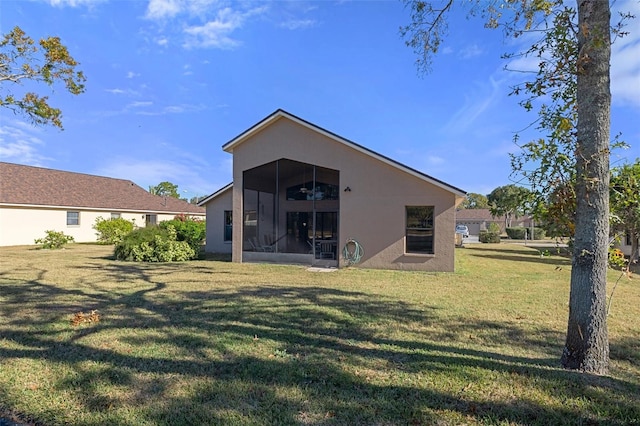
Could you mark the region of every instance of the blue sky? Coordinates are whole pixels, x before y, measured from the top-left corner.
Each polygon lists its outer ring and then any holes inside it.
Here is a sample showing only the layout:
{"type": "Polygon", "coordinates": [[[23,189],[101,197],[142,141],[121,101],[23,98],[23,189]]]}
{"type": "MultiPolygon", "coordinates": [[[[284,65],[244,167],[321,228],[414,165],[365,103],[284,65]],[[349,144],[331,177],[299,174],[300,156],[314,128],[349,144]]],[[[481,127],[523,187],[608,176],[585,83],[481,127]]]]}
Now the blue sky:
{"type": "MultiPolygon", "coordinates": [[[[231,156],[220,149],[222,145],[274,111],[280,108],[384,155],[469,192],[489,193],[495,187],[511,183],[508,153],[518,150],[511,138],[536,118],[534,113],[525,113],[509,95],[509,87],[523,79],[522,74],[503,71],[505,63],[500,54],[519,50],[512,40],[504,40],[501,32],[484,29],[481,19],[467,19],[463,2],[456,3],[449,25],[450,31],[428,75],[420,76],[415,66],[415,54],[399,36],[399,27],[409,22],[409,12],[400,1],[320,1],[234,2],[207,0],[18,0],[2,0],[0,7],[0,33],[7,33],[17,24],[33,38],[59,35],[87,76],[86,93],[75,96],[43,86],[37,91],[50,96],[50,103],[63,110],[64,132],[52,127],[35,127],[7,110],[0,111],[0,160],[131,180],[144,188],[166,180],[178,185],[184,197],[209,194],[231,181],[231,156]]],[[[612,133],[621,132],[631,148],[613,155],[612,162],[634,161],[640,154],[640,1],[615,2],[615,8],[633,11],[639,18],[629,26],[631,35],[615,43],[612,64],[612,133]]]]}

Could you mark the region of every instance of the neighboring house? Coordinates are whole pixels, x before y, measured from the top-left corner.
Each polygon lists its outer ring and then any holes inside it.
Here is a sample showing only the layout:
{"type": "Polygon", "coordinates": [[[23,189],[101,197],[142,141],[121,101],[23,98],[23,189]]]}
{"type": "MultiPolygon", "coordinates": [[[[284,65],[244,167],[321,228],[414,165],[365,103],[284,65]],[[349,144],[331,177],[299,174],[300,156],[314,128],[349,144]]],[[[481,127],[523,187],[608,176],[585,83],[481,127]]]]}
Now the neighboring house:
{"type": "MultiPolygon", "coordinates": [[[[502,233],[505,232],[505,216],[492,216],[490,209],[463,209],[456,212],[456,225],[466,225],[469,229],[470,235],[479,235],[480,231],[487,230],[490,223],[495,223],[499,226],[502,233]]],[[[530,217],[523,217],[513,218],[511,222],[512,227],[531,227],[531,222],[530,217]]]]}
{"type": "Polygon", "coordinates": [[[341,267],[357,260],[362,267],[373,268],[438,271],[454,271],[455,230],[455,208],[465,197],[464,191],[388,158],[282,110],[273,113],[223,146],[224,151],[233,154],[233,182],[200,202],[207,210],[207,235],[206,250],[210,252],[231,252],[233,262],[262,261],[341,267]]]}
{"type": "Polygon", "coordinates": [[[178,213],[205,219],[205,212],[202,208],[174,198],[153,195],[131,181],[57,170],[0,162],[0,246],[23,245],[33,245],[35,239],[44,237],[47,230],[62,232],[73,237],[76,242],[96,242],[96,232],[92,227],[99,216],[105,219],[119,217],[133,221],[138,227],[173,219],[178,213]]]}
{"type": "Polygon", "coordinates": [[[630,232],[624,232],[620,237],[620,241],[614,245],[618,248],[626,255],[624,256],[629,256],[631,255],[632,243],[632,237],[630,232]]]}

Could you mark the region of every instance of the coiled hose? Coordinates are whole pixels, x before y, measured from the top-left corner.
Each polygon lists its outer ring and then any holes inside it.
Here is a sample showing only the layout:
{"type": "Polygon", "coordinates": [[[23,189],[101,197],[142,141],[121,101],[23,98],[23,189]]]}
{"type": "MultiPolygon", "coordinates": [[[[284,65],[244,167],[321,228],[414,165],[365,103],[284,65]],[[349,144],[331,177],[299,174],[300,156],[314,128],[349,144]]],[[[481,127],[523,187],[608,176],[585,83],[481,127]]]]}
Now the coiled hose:
{"type": "Polygon", "coordinates": [[[348,266],[350,266],[359,263],[364,254],[364,250],[360,244],[354,239],[351,238],[347,240],[343,249],[343,256],[348,266]]]}

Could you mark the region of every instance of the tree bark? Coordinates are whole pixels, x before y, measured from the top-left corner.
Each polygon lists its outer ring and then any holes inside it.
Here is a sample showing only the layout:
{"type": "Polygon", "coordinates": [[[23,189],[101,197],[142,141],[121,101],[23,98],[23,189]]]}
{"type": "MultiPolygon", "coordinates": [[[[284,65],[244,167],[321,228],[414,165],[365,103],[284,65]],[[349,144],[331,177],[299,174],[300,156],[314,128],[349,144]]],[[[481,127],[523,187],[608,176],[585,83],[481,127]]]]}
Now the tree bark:
{"type": "Polygon", "coordinates": [[[606,310],[606,284],[608,249],[610,108],[611,101],[610,88],[610,9],[608,0],[578,0],[578,46],[579,50],[577,62],[577,107],[576,190],[577,194],[576,227],[572,265],[568,324],[566,341],[561,360],[563,367],[598,374],[607,374],[609,365],[609,349],[606,310]]]}

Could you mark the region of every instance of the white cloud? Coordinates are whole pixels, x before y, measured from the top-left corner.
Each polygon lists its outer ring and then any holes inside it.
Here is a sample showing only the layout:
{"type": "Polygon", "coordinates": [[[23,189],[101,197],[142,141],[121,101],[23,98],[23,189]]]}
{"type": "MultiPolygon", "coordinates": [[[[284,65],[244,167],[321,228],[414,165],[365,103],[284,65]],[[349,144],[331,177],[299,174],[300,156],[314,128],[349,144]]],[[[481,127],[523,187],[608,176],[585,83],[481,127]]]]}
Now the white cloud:
{"type": "Polygon", "coordinates": [[[171,18],[183,11],[185,5],[183,1],[177,0],[150,0],[147,9],[145,17],[152,20],[161,19],[171,18]]]}
{"type": "Polygon", "coordinates": [[[248,11],[238,11],[227,7],[218,11],[215,19],[210,21],[203,25],[186,27],[184,31],[188,37],[183,46],[187,48],[211,48],[230,49],[236,47],[242,43],[230,37],[231,33],[242,26],[249,17],[263,13],[267,8],[263,7],[252,9],[248,11]]]}
{"type": "MultiPolygon", "coordinates": [[[[141,110],[135,111],[135,114],[140,115],[152,116],[156,116],[170,114],[179,114],[191,112],[198,112],[206,108],[202,105],[181,104],[179,105],[171,105],[165,106],[160,109],[153,111],[145,110],[141,110]]],[[[151,102],[141,102],[128,105],[126,109],[129,111],[129,107],[138,107],[143,108],[149,106],[151,106],[151,102]]]]}
{"type": "Polygon", "coordinates": [[[77,7],[84,6],[91,7],[107,0],[48,0],[48,2],[51,6],[58,7],[63,7],[67,6],[72,7],[77,7]]]}
{"type": "Polygon", "coordinates": [[[161,182],[168,181],[177,185],[180,192],[189,197],[208,194],[219,188],[201,177],[207,175],[208,165],[204,162],[195,165],[191,159],[178,157],[170,160],[160,158],[148,160],[137,160],[126,157],[116,157],[107,160],[103,165],[94,170],[92,174],[130,180],[147,190],[149,186],[156,185],[161,182]]]}
{"type": "Polygon", "coordinates": [[[134,71],[131,71],[127,72],[126,78],[130,79],[135,78],[140,76],[140,74],[138,73],[132,72],[134,71]]]}
{"type": "Polygon", "coordinates": [[[309,28],[315,26],[317,22],[311,19],[291,19],[280,23],[279,26],[286,29],[293,30],[309,28]]]}
{"type": "Polygon", "coordinates": [[[274,25],[291,30],[298,30],[312,27],[318,24],[317,20],[304,16],[317,8],[316,6],[307,6],[302,2],[284,2],[280,3],[252,2],[233,2],[222,0],[149,0],[145,14],[145,18],[158,24],[159,34],[149,39],[159,46],[167,46],[176,39],[180,39],[179,43],[186,49],[204,48],[225,49],[234,49],[242,44],[242,39],[235,33],[241,28],[252,18],[268,15],[268,21],[274,25]]]}
{"type": "Polygon", "coordinates": [[[127,104],[119,110],[102,111],[96,114],[100,117],[110,117],[119,115],[128,114],[147,116],[159,116],[171,114],[181,114],[201,111],[208,108],[204,105],[184,104],[161,106],[157,106],[153,101],[135,101],[127,104]]]}
{"type": "Polygon", "coordinates": [[[130,89],[112,88],[114,89],[105,89],[106,92],[116,95],[139,96],[141,94],[140,93],[134,90],[130,89]]]}
{"type": "Polygon", "coordinates": [[[458,56],[463,59],[467,59],[478,56],[482,55],[484,53],[483,49],[478,46],[477,44],[473,44],[468,46],[460,51],[458,56]]]}
{"type": "Polygon", "coordinates": [[[433,166],[440,165],[444,163],[445,163],[445,159],[441,157],[433,155],[429,155],[428,157],[427,155],[427,162],[428,164],[433,166]]]}
{"type": "Polygon", "coordinates": [[[47,161],[52,159],[39,154],[39,148],[44,146],[44,142],[33,134],[29,125],[23,122],[13,122],[12,125],[6,125],[0,126],[0,160],[8,162],[37,166],[42,166],[47,161]]]}
{"type": "Polygon", "coordinates": [[[156,20],[161,20],[173,18],[180,14],[188,14],[194,16],[201,16],[207,14],[216,4],[218,0],[150,0],[147,9],[145,16],[147,19],[156,20]]]}
{"type": "Polygon", "coordinates": [[[459,108],[443,128],[443,132],[448,133],[460,133],[465,131],[472,126],[481,115],[492,106],[496,104],[500,97],[503,97],[505,90],[502,81],[498,81],[491,77],[488,82],[489,94],[484,87],[476,91],[471,91],[465,97],[465,102],[463,106],[459,108]]]}
{"type": "Polygon", "coordinates": [[[131,103],[126,106],[126,109],[133,108],[141,108],[148,107],[153,105],[153,102],[149,101],[136,101],[131,103]]]}
{"type": "MultiPolygon", "coordinates": [[[[640,107],[640,60],[640,31],[630,29],[630,33],[625,37],[616,39],[612,47],[611,70],[611,84],[612,102],[619,104],[640,107]]],[[[636,19],[640,19],[639,15],[636,19]]]]}

